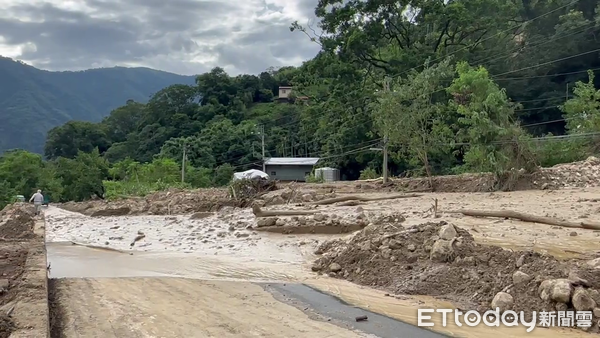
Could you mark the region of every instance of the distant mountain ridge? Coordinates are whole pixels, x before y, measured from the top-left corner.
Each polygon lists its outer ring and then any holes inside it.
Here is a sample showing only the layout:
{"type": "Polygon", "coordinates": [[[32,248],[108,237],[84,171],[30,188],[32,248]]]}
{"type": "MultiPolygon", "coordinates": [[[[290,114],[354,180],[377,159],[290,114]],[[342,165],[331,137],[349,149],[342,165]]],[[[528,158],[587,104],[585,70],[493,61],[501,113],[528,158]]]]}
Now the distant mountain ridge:
{"type": "Polygon", "coordinates": [[[123,105],[130,99],[140,102],[146,102],[152,94],[170,85],[177,84],[193,84],[196,76],[187,76],[146,68],[129,68],[123,67],[103,68],[80,71],[63,71],[57,72],[42,70],[9,58],[0,57],[0,154],[9,149],[19,148],[42,154],[47,131],[70,120],[76,120],[97,122],[109,114],[111,110],[123,105]]]}

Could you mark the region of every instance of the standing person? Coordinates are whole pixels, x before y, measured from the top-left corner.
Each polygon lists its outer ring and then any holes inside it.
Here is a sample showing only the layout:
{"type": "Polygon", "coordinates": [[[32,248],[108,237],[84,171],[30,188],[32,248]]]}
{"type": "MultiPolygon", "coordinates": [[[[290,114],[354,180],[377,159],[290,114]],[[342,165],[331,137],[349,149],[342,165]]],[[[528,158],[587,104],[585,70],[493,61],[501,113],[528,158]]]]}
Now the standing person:
{"type": "Polygon", "coordinates": [[[41,193],[41,190],[36,190],[38,191],[34,194],[32,196],[29,201],[34,203],[36,216],[39,216],[44,199],[44,197],[41,193]]]}

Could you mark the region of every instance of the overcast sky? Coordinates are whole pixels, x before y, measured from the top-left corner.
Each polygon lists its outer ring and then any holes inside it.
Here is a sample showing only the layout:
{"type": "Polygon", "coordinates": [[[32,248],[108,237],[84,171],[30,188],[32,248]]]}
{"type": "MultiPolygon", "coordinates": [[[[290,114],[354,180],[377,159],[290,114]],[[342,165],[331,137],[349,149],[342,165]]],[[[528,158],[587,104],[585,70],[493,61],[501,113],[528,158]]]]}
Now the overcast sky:
{"type": "Polygon", "coordinates": [[[314,8],[318,0],[45,0],[0,0],[0,55],[22,60],[39,68],[51,70],[78,70],[90,68],[120,66],[143,66],[188,75],[203,73],[216,66],[222,67],[231,74],[248,73],[257,74],[272,66],[298,65],[315,55],[320,47],[299,32],[289,32],[290,23],[296,20],[303,24],[314,18],[314,8]]]}

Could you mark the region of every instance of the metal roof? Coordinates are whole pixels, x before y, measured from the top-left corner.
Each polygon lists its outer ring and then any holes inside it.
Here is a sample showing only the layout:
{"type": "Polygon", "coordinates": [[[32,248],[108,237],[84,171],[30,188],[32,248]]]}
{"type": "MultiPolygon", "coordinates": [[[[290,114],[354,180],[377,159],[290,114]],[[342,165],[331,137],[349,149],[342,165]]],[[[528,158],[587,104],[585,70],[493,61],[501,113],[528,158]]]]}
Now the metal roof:
{"type": "Polygon", "coordinates": [[[268,158],[265,162],[266,165],[314,165],[318,162],[320,158],[311,158],[307,157],[303,158],[278,157],[276,158],[268,158]]]}

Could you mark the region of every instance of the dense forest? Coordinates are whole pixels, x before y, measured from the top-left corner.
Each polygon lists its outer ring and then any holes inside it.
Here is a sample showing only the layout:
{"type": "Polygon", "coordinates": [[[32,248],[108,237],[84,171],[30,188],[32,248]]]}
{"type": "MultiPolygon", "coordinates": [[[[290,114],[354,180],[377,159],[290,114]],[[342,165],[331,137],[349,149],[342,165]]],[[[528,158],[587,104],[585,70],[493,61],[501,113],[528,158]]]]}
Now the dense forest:
{"type": "Polygon", "coordinates": [[[54,127],[59,126],[71,120],[100,121],[112,110],[124,104],[127,100],[131,99],[141,102],[147,102],[151,95],[172,84],[194,84],[194,76],[185,76],[144,68],[128,68],[120,67],[74,71],[53,72],[42,70],[8,58],[0,57],[0,154],[9,149],[18,148],[42,154],[47,132],[54,127]]]}
{"type": "Polygon", "coordinates": [[[259,75],[231,76],[219,67],[197,77],[194,85],[172,85],[156,93],[146,104],[130,100],[99,123],[72,121],[49,131],[45,148],[46,163],[40,156],[21,151],[8,152],[0,161],[0,182],[5,182],[5,200],[15,193],[29,194],[35,187],[42,187],[56,200],[82,200],[94,195],[108,197],[145,193],[173,185],[200,187],[227,184],[233,172],[260,167],[262,132],[266,143],[266,156],[322,157],[320,164],[340,168],[344,180],[377,175],[382,166],[382,152],[371,150],[386,143],[391,151],[389,165],[392,175],[435,175],[479,171],[495,172],[499,178],[516,167],[531,171],[537,166],[578,160],[595,153],[600,127],[600,93],[595,75],[600,67],[600,0],[509,1],[481,0],[384,1],[380,0],[354,1],[320,0],[315,12],[320,20],[317,28],[293,22],[290,34],[303,34],[322,47],[318,55],[301,66],[267,70],[259,75]],[[290,100],[278,99],[278,86],[293,86],[290,100]],[[181,182],[180,170],[184,149],[187,157],[185,181],[181,182]]]}

